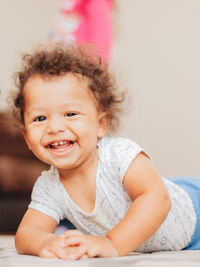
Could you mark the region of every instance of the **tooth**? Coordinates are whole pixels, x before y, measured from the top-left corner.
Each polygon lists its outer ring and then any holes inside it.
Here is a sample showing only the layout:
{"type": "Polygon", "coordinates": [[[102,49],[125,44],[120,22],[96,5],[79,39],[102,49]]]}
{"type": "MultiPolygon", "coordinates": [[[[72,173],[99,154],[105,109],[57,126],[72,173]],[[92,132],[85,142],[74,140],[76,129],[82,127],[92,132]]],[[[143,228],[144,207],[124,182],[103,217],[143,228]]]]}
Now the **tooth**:
{"type": "Polygon", "coordinates": [[[64,141],[63,144],[66,144],[68,142],[64,141]]]}
{"type": "Polygon", "coordinates": [[[61,145],[63,145],[64,144],[62,140],[61,142],[58,143],[61,145]]]}
{"type": "Polygon", "coordinates": [[[57,146],[58,144],[58,142],[56,142],[52,145],[57,146]]]}

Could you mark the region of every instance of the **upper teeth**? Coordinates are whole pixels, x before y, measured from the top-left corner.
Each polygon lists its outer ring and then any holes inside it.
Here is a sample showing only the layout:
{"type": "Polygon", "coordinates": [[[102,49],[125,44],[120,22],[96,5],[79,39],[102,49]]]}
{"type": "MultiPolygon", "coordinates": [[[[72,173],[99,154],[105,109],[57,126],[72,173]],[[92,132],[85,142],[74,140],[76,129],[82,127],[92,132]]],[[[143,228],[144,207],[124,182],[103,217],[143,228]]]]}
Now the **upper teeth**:
{"type": "Polygon", "coordinates": [[[65,141],[61,141],[57,142],[51,143],[52,146],[64,145],[68,143],[65,141]]]}

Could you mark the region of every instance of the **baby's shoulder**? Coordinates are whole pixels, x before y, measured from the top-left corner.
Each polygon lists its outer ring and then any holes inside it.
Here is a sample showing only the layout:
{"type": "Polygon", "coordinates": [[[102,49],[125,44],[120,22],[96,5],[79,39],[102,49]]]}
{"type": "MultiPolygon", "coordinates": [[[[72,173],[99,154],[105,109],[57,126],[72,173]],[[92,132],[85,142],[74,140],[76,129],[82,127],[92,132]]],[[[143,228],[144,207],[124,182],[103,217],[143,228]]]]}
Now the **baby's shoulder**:
{"type": "Polygon", "coordinates": [[[98,146],[98,155],[101,162],[111,170],[113,170],[111,169],[117,170],[123,166],[124,166],[124,170],[129,166],[132,161],[143,149],[133,141],[129,139],[121,137],[117,138],[104,137],[99,143],[98,146]]]}
{"type": "Polygon", "coordinates": [[[60,181],[57,169],[53,166],[51,166],[49,170],[47,170],[43,171],[36,181],[34,187],[40,187],[38,186],[47,187],[52,187],[54,185],[59,183],[60,181]]]}
{"type": "Polygon", "coordinates": [[[106,179],[110,179],[109,178],[113,181],[113,179],[119,181],[121,185],[125,174],[130,165],[134,159],[139,153],[143,151],[143,149],[133,141],[129,139],[121,137],[117,138],[104,137],[99,143],[98,145],[99,169],[99,173],[101,170],[102,177],[106,177],[106,179]]]}
{"type": "Polygon", "coordinates": [[[103,154],[107,154],[115,156],[119,156],[120,152],[122,157],[123,154],[124,156],[128,154],[127,153],[131,152],[132,154],[133,152],[137,153],[143,149],[137,144],[137,143],[130,139],[122,137],[115,137],[117,138],[111,137],[103,137],[98,144],[99,151],[103,153],[103,154]]]}

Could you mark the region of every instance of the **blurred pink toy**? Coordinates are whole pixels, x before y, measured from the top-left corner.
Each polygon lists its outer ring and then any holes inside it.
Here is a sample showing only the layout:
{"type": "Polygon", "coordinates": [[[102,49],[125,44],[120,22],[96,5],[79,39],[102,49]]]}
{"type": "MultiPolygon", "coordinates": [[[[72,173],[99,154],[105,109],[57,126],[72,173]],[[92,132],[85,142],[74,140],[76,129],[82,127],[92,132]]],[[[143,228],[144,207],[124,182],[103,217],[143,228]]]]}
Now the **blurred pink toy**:
{"type": "Polygon", "coordinates": [[[111,18],[112,4],[112,0],[60,0],[59,5],[59,10],[58,10],[53,28],[50,38],[55,42],[65,41],[69,43],[74,43],[81,44],[85,43],[94,44],[98,49],[98,53],[102,56],[104,60],[108,61],[110,53],[112,41],[112,27],[111,18]]]}

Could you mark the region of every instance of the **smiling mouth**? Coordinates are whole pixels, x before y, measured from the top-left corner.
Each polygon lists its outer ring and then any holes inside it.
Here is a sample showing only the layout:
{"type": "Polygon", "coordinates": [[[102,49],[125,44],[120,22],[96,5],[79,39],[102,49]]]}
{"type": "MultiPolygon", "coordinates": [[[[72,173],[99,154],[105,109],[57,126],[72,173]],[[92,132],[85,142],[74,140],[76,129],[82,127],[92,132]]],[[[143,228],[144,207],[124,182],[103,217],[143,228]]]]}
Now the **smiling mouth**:
{"type": "Polygon", "coordinates": [[[59,152],[62,151],[66,150],[64,149],[70,148],[68,147],[74,144],[74,141],[68,140],[62,140],[60,141],[55,141],[50,143],[45,147],[59,152]]]}

